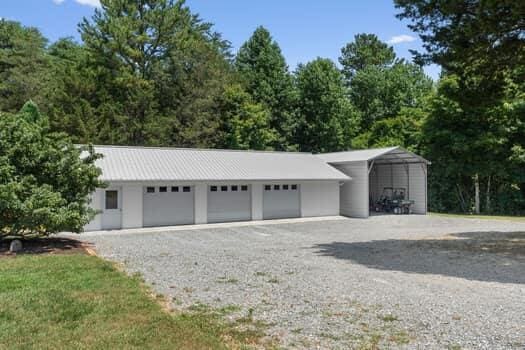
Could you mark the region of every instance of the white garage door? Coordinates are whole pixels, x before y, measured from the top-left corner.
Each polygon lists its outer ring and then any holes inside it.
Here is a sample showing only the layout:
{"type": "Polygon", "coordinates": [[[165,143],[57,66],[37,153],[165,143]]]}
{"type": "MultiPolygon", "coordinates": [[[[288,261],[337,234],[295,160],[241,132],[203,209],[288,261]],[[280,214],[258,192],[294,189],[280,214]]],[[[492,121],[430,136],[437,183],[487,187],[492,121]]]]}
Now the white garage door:
{"type": "Polygon", "coordinates": [[[300,217],[300,189],[298,184],[275,184],[269,185],[264,185],[263,194],[263,219],[293,218],[300,217]]]}
{"type": "Polygon", "coordinates": [[[158,187],[145,187],[143,198],[143,227],[166,226],[173,225],[190,224],[194,224],[194,189],[190,186],[162,186],[158,187]]]}
{"type": "Polygon", "coordinates": [[[249,185],[212,185],[208,187],[208,191],[207,204],[208,202],[207,217],[209,223],[241,221],[247,221],[251,220],[251,193],[249,185]]]}

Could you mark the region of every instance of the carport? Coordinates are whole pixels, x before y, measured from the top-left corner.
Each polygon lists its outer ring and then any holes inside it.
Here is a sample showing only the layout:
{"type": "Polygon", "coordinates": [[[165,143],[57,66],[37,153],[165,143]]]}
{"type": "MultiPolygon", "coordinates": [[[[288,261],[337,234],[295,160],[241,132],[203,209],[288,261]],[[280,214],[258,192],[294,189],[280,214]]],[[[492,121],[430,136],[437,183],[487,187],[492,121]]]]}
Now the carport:
{"type": "Polygon", "coordinates": [[[400,147],[383,148],[320,154],[319,156],[328,163],[351,177],[352,181],[343,183],[340,188],[340,213],[346,216],[367,218],[370,214],[370,209],[387,188],[404,190],[406,199],[414,201],[412,212],[416,214],[427,214],[427,166],[431,163],[422,157],[400,147]]]}

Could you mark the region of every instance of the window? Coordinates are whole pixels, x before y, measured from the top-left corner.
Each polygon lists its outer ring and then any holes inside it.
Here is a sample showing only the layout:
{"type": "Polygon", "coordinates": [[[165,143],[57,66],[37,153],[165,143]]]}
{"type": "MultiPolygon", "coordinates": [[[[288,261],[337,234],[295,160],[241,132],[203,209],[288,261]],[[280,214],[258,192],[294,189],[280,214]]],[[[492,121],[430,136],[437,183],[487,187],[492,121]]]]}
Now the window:
{"type": "Polygon", "coordinates": [[[297,185],[296,184],[292,184],[291,187],[292,190],[297,190],[297,185]]]}
{"type": "Polygon", "coordinates": [[[162,193],[167,192],[167,188],[166,186],[162,186],[160,187],[159,188],[159,192],[164,192],[162,193]]]}
{"type": "Polygon", "coordinates": [[[241,187],[241,191],[247,191],[248,190],[248,186],[246,185],[242,185],[241,187]]]}
{"type": "Polygon", "coordinates": [[[217,186],[210,186],[210,191],[213,192],[217,192],[217,186]]]}
{"type": "Polygon", "coordinates": [[[183,192],[190,192],[190,186],[184,186],[183,188],[183,192]]]}
{"type": "Polygon", "coordinates": [[[286,184],[282,186],[283,190],[288,190],[289,189],[289,185],[286,184]]]}
{"type": "Polygon", "coordinates": [[[179,187],[177,186],[172,186],[171,188],[171,192],[179,192],[179,187]]]}
{"type": "Polygon", "coordinates": [[[227,191],[228,187],[229,186],[221,186],[221,191],[223,192],[227,191]]]}
{"type": "Polygon", "coordinates": [[[238,186],[237,185],[233,185],[232,187],[231,185],[231,191],[238,191],[238,186]]]}
{"type": "Polygon", "coordinates": [[[274,185],[274,190],[280,190],[280,185],[274,185]]]}
{"type": "Polygon", "coordinates": [[[146,192],[149,193],[155,193],[155,187],[147,187],[146,192]]]}
{"type": "Polygon", "coordinates": [[[106,191],[105,192],[106,196],[105,197],[105,208],[108,209],[118,209],[118,191],[114,190],[108,190],[106,191]]]}
{"type": "Polygon", "coordinates": [[[266,191],[270,191],[271,189],[271,185],[265,185],[265,189],[266,191]]]}

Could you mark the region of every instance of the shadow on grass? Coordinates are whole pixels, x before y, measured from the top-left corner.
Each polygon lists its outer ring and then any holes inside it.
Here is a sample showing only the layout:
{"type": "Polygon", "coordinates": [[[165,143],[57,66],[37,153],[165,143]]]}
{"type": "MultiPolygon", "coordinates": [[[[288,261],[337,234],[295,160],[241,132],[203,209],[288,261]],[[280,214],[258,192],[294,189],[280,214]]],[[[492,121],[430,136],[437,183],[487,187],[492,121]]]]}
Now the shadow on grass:
{"type": "Polygon", "coordinates": [[[470,280],[505,283],[514,283],[525,284],[525,232],[463,232],[450,234],[437,238],[411,240],[396,239],[361,242],[335,242],[315,245],[316,253],[322,255],[351,261],[375,269],[424,274],[433,274],[463,278],[470,280]]]}
{"type": "MultiPolygon", "coordinates": [[[[81,253],[85,251],[86,243],[73,239],[58,237],[49,237],[47,238],[40,238],[25,240],[23,240],[23,250],[17,254],[43,254],[62,253],[60,254],[69,253],[81,253]]],[[[9,248],[11,240],[7,240],[3,241],[0,241],[0,257],[4,256],[17,255],[9,253],[9,248]]]]}

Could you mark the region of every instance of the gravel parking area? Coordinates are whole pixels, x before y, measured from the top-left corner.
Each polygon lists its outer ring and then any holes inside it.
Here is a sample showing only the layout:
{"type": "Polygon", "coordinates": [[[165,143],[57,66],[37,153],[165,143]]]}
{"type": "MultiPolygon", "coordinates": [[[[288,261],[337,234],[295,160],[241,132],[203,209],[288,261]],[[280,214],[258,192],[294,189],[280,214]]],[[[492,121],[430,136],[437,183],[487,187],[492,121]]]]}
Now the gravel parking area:
{"type": "Polygon", "coordinates": [[[84,234],[83,239],[94,244],[99,254],[111,260],[123,263],[128,272],[140,272],[156,291],[167,295],[176,309],[185,309],[198,303],[216,307],[230,307],[229,319],[249,315],[267,324],[266,332],[287,348],[375,349],[380,348],[425,349],[525,349],[525,223],[505,221],[448,218],[433,216],[376,216],[366,220],[347,219],[279,224],[182,230],[172,232],[84,234]]]}

